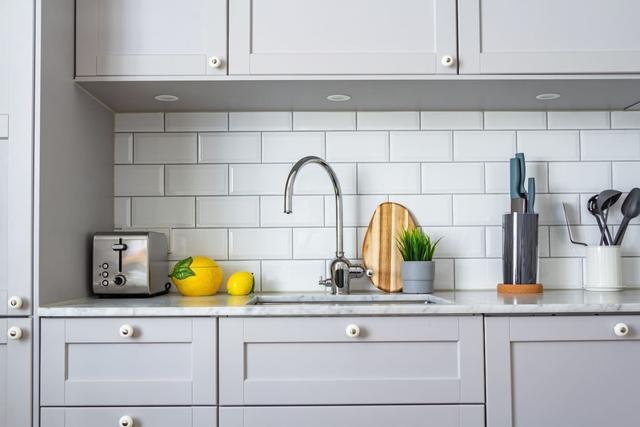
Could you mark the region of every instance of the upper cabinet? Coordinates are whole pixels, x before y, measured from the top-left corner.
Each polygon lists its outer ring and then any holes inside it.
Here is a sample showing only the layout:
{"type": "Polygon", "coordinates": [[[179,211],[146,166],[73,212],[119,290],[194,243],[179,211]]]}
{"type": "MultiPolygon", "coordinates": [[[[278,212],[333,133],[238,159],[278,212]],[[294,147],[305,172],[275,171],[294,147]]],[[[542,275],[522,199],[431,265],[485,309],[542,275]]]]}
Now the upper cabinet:
{"type": "Polygon", "coordinates": [[[227,74],[227,0],[76,0],[76,76],[168,75],[197,76],[227,74]]]}
{"type": "Polygon", "coordinates": [[[229,28],[230,74],[249,75],[265,75],[398,74],[453,74],[457,73],[456,7],[455,0],[330,0],[234,0],[229,3],[229,28]]]}
{"type": "Polygon", "coordinates": [[[633,73],[640,72],[640,27],[636,21],[640,13],[640,3],[636,0],[617,0],[613,2],[598,0],[459,0],[460,74],[526,74],[633,73]]]}

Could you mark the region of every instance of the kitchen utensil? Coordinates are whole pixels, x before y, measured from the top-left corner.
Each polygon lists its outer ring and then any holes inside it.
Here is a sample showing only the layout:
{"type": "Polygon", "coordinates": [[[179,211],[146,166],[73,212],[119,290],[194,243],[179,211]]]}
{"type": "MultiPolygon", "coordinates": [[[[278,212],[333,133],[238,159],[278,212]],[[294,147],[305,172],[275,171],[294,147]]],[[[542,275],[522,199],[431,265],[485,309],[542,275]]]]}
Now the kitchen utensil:
{"type": "Polygon", "coordinates": [[[171,286],[167,279],[167,256],[168,248],[166,236],[162,233],[150,232],[116,232],[114,233],[95,233],[93,239],[93,292],[98,295],[123,296],[151,296],[166,293],[171,286]]]}
{"type": "Polygon", "coordinates": [[[373,215],[365,235],[362,252],[365,268],[373,270],[372,282],[377,288],[387,292],[398,292],[402,290],[403,284],[401,277],[401,261],[403,260],[396,243],[399,236],[403,229],[412,229],[416,227],[415,222],[410,213],[405,207],[397,203],[385,202],[378,206],[373,215]]]}
{"type": "Polygon", "coordinates": [[[595,196],[590,197],[587,203],[587,208],[590,214],[595,217],[598,226],[601,234],[601,241],[606,245],[610,245],[611,241],[609,240],[605,230],[603,222],[601,213],[598,209],[597,203],[597,199],[598,195],[593,195],[595,196]]]}
{"type": "Polygon", "coordinates": [[[569,222],[567,211],[567,205],[564,201],[562,204],[564,213],[565,223],[568,231],[569,239],[573,244],[578,245],[584,246],[588,246],[586,243],[574,240],[572,234],[569,222]]]}
{"type": "Polygon", "coordinates": [[[511,212],[517,212],[524,213],[526,209],[526,200],[522,197],[520,192],[521,172],[521,168],[519,159],[515,158],[510,158],[510,186],[511,208],[511,212]]]}
{"type": "Polygon", "coordinates": [[[531,177],[528,180],[527,201],[526,206],[527,204],[527,213],[534,213],[535,198],[536,194],[535,178],[531,177]]]}
{"type": "Polygon", "coordinates": [[[520,286],[527,286],[527,293],[534,293],[542,292],[543,288],[537,281],[538,253],[538,214],[532,213],[511,213],[503,215],[503,283],[498,285],[498,292],[507,293],[522,293],[520,286]]]}
{"type": "Polygon", "coordinates": [[[524,153],[516,153],[516,158],[518,159],[520,171],[519,193],[521,197],[526,199],[525,183],[526,175],[526,165],[524,153]]]}
{"type": "Polygon", "coordinates": [[[614,240],[614,245],[621,245],[628,225],[630,220],[640,215],[640,188],[633,188],[622,204],[621,209],[622,213],[624,216],[622,222],[614,240]]]}
{"type": "Polygon", "coordinates": [[[606,235],[609,242],[614,242],[607,224],[609,207],[611,207],[618,201],[622,194],[621,192],[613,189],[607,189],[598,194],[596,201],[597,209],[601,215],[601,219],[603,222],[606,235]]]}
{"type": "Polygon", "coordinates": [[[586,249],[585,284],[585,289],[592,291],[617,291],[623,289],[622,280],[622,269],[621,246],[599,246],[588,246],[586,249]]]}

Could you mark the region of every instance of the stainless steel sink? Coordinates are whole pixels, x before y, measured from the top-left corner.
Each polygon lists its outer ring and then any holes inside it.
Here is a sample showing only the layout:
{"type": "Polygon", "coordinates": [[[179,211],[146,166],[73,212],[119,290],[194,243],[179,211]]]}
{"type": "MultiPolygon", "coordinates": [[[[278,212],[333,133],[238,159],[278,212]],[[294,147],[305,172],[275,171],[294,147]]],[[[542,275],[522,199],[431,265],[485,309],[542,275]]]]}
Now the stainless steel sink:
{"type": "Polygon", "coordinates": [[[271,295],[257,294],[248,301],[246,305],[267,305],[300,304],[306,305],[311,304],[318,305],[322,304],[329,305],[333,304],[346,305],[389,305],[400,304],[404,305],[415,304],[450,304],[450,301],[436,296],[420,294],[413,295],[409,294],[361,294],[339,295],[317,294],[295,294],[271,295]]]}

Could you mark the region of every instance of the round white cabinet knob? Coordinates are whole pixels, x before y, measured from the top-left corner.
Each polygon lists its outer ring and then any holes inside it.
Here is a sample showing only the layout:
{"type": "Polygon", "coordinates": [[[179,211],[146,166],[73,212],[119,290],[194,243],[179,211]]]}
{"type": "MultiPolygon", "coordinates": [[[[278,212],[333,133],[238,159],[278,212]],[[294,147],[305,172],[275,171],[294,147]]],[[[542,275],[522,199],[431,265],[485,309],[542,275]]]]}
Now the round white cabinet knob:
{"type": "Polygon", "coordinates": [[[208,65],[213,68],[219,68],[222,64],[222,63],[221,59],[215,56],[213,56],[208,59],[208,65]]]}
{"type": "Polygon", "coordinates": [[[133,336],[134,334],[134,330],[132,326],[128,324],[127,324],[120,326],[119,333],[121,337],[123,337],[128,338],[133,336]]]}
{"type": "Polygon", "coordinates": [[[9,298],[8,303],[8,307],[11,309],[18,309],[22,308],[23,304],[23,299],[19,296],[13,296],[9,298]]]}
{"type": "Polygon", "coordinates": [[[354,338],[359,336],[361,331],[360,330],[359,326],[358,326],[354,324],[351,324],[346,327],[346,333],[348,337],[354,338]]]}
{"type": "Polygon", "coordinates": [[[23,334],[22,329],[14,326],[9,328],[7,334],[9,339],[14,340],[18,340],[22,338],[23,334]]]}
{"type": "Polygon", "coordinates": [[[446,55],[442,57],[441,60],[442,65],[448,67],[452,67],[454,64],[455,66],[455,59],[453,56],[449,55],[446,55]]]}
{"type": "Polygon", "coordinates": [[[134,421],[132,417],[128,415],[124,415],[126,416],[122,416],[119,420],[119,426],[122,427],[133,427],[134,425],[134,421]]]}
{"type": "Polygon", "coordinates": [[[629,327],[624,323],[619,323],[614,326],[614,331],[615,335],[620,337],[625,336],[629,333],[629,327]]]}

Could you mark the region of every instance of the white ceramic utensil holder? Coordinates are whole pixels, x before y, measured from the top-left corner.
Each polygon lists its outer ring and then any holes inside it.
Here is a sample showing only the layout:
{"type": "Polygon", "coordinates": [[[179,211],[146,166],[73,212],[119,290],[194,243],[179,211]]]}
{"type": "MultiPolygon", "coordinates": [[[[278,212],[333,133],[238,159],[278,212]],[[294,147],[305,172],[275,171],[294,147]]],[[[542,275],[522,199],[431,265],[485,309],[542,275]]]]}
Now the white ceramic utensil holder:
{"type": "Polygon", "coordinates": [[[586,270],[585,289],[591,291],[618,291],[623,289],[622,280],[622,271],[621,246],[588,246],[586,249],[586,270]]]}

